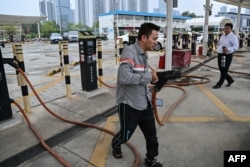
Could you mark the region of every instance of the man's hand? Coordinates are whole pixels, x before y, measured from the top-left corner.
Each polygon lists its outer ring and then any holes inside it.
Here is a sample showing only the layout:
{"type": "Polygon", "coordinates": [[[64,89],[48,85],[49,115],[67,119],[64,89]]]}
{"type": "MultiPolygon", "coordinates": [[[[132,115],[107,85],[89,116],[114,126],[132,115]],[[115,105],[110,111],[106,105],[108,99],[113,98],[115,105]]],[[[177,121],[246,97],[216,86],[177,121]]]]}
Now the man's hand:
{"type": "Polygon", "coordinates": [[[156,71],[154,70],[151,71],[152,79],[152,83],[156,83],[158,81],[158,77],[156,71]]]}
{"type": "Polygon", "coordinates": [[[221,48],[223,49],[223,53],[227,53],[228,52],[228,48],[224,46],[221,48]]]}

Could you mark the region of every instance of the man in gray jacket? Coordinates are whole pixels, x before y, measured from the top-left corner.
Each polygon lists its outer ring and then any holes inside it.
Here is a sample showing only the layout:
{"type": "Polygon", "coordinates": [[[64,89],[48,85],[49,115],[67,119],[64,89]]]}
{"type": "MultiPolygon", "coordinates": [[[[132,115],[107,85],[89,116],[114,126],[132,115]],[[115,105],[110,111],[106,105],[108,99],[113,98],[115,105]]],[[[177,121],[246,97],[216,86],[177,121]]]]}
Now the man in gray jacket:
{"type": "Polygon", "coordinates": [[[122,158],[121,144],[122,144],[129,140],[138,125],[143,133],[146,140],[146,148],[147,152],[144,164],[148,167],[162,167],[162,164],[158,162],[155,158],[158,154],[158,142],[156,132],[155,121],[151,101],[151,92],[148,87],[148,83],[151,82],[155,83],[159,80],[155,71],[148,71],[148,55],[145,51],[151,51],[157,43],[158,36],[158,32],[160,27],[152,23],[145,23],[141,25],[138,35],[138,41],[131,45],[125,47],[121,55],[120,64],[118,71],[117,83],[116,102],[118,106],[118,112],[120,119],[120,129],[112,140],[113,157],[118,158],[122,158]]]}

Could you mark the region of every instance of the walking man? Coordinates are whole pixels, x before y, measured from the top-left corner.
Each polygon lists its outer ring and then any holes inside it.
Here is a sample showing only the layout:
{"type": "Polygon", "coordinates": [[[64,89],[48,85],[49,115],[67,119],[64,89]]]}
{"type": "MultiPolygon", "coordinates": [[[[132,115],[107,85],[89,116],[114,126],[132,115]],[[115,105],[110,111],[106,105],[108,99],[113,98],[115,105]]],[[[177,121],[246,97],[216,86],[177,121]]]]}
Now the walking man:
{"type": "Polygon", "coordinates": [[[221,85],[223,85],[225,79],[226,79],[228,83],[226,86],[229,87],[234,81],[232,77],[228,74],[228,71],[232,61],[233,55],[233,53],[237,50],[239,46],[237,37],[233,34],[232,30],[233,28],[233,24],[231,23],[226,23],[224,26],[224,33],[220,38],[218,44],[216,45],[217,49],[218,57],[218,65],[220,72],[220,78],[216,85],[212,87],[215,89],[217,89],[221,87],[221,85]]]}
{"type": "Polygon", "coordinates": [[[151,93],[147,85],[150,81],[154,83],[158,81],[156,71],[148,71],[148,55],[145,51],[151,51],[157,43],[158,36],[158,32],[160,29],[160,27],[152,23],[145,23],[141,25],[138,35],[138,41],[131,45],[125,47],[121,55],[120,64],[118,71],[117,82],[116,102],[118,106],[118,112],[120,120],[120,129],[117,133],[112,140],[112,153],[115,158],[122,158],[121,145],[130,139],[135,130],[138,124],[146,140],[146,156],[145,160],[144,165],[148,167],[162,167],[161,163],[157,162],[156,157],[158,154],[158,141],[156,132],[155,121],[151,101],[151,93]]]}

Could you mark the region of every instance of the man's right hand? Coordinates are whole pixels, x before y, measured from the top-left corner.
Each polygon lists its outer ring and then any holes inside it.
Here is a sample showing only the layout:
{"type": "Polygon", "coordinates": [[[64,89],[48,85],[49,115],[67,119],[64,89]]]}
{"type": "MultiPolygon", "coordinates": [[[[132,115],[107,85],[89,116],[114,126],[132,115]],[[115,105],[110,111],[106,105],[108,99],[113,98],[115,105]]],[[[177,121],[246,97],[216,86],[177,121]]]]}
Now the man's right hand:
{"type": "Polygon", "coordinates": [[[158,81],[158,77],[156,71],[154,70],[151,71],[152,79],[152,83],[156,83],[158,81]]]}

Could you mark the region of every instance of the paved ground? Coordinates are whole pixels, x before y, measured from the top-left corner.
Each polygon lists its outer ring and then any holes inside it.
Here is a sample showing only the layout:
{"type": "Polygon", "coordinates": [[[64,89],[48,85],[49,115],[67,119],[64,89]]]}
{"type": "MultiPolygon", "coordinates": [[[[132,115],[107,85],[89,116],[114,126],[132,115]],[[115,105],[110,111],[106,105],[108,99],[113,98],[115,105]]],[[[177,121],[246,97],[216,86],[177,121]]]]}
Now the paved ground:
{"type": "MultiPolygon", "coordinates": [[[[160,146],[158,159],[162,162],[164,166],[179,167],[189,166],[196,167],[223,167],[223,151],[228,150],[250,150],[250,111],[249,76],[250,62],[249,53],[245,48],[235,54],[230,70],[249,74],[231,73],[236,82],[229,88],[224,85],[219,89],[211,89],[220,76],[218,70],[202,65],[187,75],[201,76],[209,78],[210,82],[197,85],[183,86],[187,94],[186,98],[173,111],[164,126],[157,125],[160,146]]],[[[79,65],[70,66],[72,96],[69,100],[66,96],[66,90],[63,77],[60,72],[52,76],[46,74],[55,68],[59,67],[58,47],[55,45],[34,43],[23,45],[27,75],[41,98],[52,111],[63,117],[77,121],[85,121],[93,123],[98,126],[104,127],[115,132],[119,127],[119,123],[115,109],[115,89],[103,87],[93,92],[82,91],[79,65]]],[[[88,167],[92,166],[105,167],[126,167],[133,166],[135,156],[127,146],[122,146],[124,158],[119,160],[115,159],[111,154],[110,143],[112,136],[92,128],[80,127],[59,120],[47,113],[37,100],[29,88],[32,113],[28,113],[28,117],[37,130],[46,141],[58,153],[73,167],[88,167]]],[[[58,167],[62,165],[46,151],[42,149],[37,140],[30,130],[17,108],[13,104],[13,119],[0,122],[0,166],[18,166],[22,167],[41,166],[49,166],[58,167]]],[[[103,80],[108,84],[114,86],[116,81],[116,71],[118,66],[115,62],[112,41],[104,41],[103,46],[103,67],[104,73],[103,80]]],[[[157,94],[157,98],[163,99],[163,106],[157,108],[162,117],[169,108],[182,93],[178,88],[166,87],[157,94]]],[[[17,85],[15,71],[9,66],[5,65],[10,96],[22,105],[21,89],[17,85]]],[[[142,166],[145,153],[145,140],[138,128],[130,140],[140,154],[140,166],[142,166]]],[[[69,47],[70,62],[79,61],[77,44],[71,43],[69,47]]],[[[160,52],[150,52],[150,65],[157,69],[160,52]]],[[[12,57],[11,47],[7,45],[3,52],[3,57],[12,57]]],[[[216,67],[217,62],[213,57],[205,64],[216,67]]],[[[192,61],[206,61],[210,58],[204,58],[193,56],[192,61]]],[[[190,67],[181,69],[184,71],[197,66],[198,62],[192,62],[190,67]]],[[[192,83],[201,80],[197,79],[187,80],[192,83]]]]}

